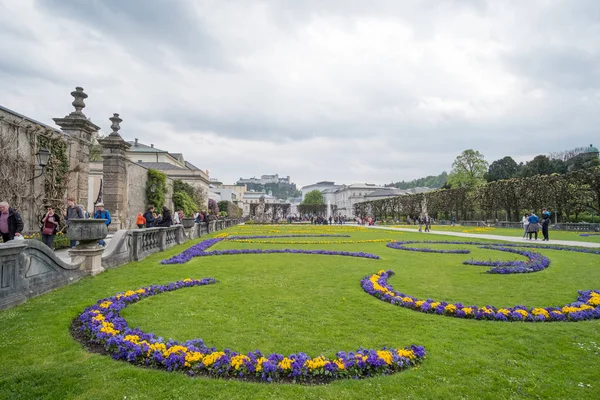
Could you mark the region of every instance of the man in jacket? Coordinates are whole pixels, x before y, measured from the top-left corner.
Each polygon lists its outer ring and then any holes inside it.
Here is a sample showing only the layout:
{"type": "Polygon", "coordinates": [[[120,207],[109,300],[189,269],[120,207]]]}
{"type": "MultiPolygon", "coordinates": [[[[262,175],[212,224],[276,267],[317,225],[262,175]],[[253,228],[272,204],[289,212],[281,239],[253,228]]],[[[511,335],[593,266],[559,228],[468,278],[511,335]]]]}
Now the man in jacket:
{"type": "Polygon", "coordinates": [[[149,206],[143,216],[145,218],[146,222],[146,228],[150,228],[154,226],[155,225],[154,212],[154,208],[153,206],[149,206]]]}
{"type": "MultiPolygon", "coordinates": [[[[93,217],[95,219],[106,219],[105,223],[107,227],[109,226],[111,222],[111,218],[110,214],[107,209],[106,211],[104,208],[104,204],[102,203],[97,203],[96,205],[96,209],[95,213],[93,217]]],[[[106,245],[105,241],[102,239],[97,243],[101,246],[105,246],[106,245]]]]}
{"type": "Polygon", "coordinates": [[[542,208],[542,229],[543,237],[544,237],[543,241],[548,241],[549,239],[549,229],[550,217],[550,213],[546,208],[542,208]]]}
{"type": "Polygon", "coordinates": [[[14,239],[15,236],[21,236],[24,226],[22,219],[18,212],[11,208],[7,202],[0,202],[0,233],[2,237],[4,244],[10,240],[14,239]]]}

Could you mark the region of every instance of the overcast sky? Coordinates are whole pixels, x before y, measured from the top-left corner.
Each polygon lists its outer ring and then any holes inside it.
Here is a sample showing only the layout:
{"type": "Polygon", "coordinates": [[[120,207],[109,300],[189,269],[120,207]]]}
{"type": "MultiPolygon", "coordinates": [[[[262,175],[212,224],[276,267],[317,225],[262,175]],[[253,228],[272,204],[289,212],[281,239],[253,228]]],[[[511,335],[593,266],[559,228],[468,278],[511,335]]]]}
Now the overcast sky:
{"type": "Polygon", "coordinates": [[[455,157],[468,147],[482,152],[488,163],[508,155],[521,162],[539,155],[600,142],[600,0],[418,0],[271,0],[0,0],[0,105],[48,124],[72,111],[70,91],[81,85],[89,96],[84,113],[106,133],[110,132],[110,118],[115,111],[123,117],[121,136],[173,152],[181,152],[187,160],[226,183],[263,174],[289,175],[300,187],[326,179],[341,183],[369,182],[381,184],[449,172],[455,157]]]}

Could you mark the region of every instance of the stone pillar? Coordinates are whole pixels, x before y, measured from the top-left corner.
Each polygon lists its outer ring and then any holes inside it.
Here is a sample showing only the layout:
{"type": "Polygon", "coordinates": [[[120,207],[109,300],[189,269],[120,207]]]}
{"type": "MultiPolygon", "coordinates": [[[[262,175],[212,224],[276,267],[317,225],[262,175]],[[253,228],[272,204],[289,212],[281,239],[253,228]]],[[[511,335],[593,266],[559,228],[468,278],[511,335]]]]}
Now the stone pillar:
{"type": "Polygon", "coordinates": [[[104,149],[103,154],[103,197],[105,209],[111,213],[112,224],[108,226],[109,231],[113,232],[122,229],[127,229],[126,224],[127,200],[127,188],[128,176],[127,167],[128,159],[126,153],[131,145],[122,139],[118,132],[122,120],[116,112],[110,119],[112,132],[106,137],[99,141],[102,145],[104,149]]]}
{"type": "MultiPolygon", "coordinates": [[[[94,124],[85,116],[81,110],[85,108],[84,99],[89,96],[83,92],[82,87],[77,87],[71,94],[75,99],[72,103],[76,110],[63,118],[52,118],[55,122],[69,138],[69,147],[68,151],[69,165],[69,174],[67,186],[67,194],[75,198],[77,204],[87,205],[88,201],[89,159],[93,135],[101,129],[94,124]]],[[[87,210],[92,214],[94,210],[87,210]]]]}

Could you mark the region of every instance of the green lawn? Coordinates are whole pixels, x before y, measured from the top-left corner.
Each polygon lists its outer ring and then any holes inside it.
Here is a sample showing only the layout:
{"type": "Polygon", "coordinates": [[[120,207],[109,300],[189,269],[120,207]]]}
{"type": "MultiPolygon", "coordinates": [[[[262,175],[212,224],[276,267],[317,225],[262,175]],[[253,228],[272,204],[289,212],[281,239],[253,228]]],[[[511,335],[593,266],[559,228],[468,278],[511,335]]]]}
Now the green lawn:
{"type": "MultiPolygon", "coordinates": [[[[468,320],[421,313],[388,304],[366,294],[359,285],[362,277],[386,268],[397,272],[389,281],[396,289],[418,297],[469,304],[503,306],[554,306],[574,302],[580,289],[600,289],[600,255],[545,250],[541,252],[553,261],[548,270],[524,275],[485,275],[485,267],[462,265],[467,258],[515,260],[521,256],[467,246],[471,254],[429,254],[388,249],[383,243],[317,244],[265,244],[222,241],[213,249],[270,248],[328,249],[369,252],[382,256],[380,260],[318,255],[269,254],[202,257],[181,265],[162,265],[158,262],[188,248],[187,244],[83,280],[0,313],[0,399],[50,398],[55,399],[180,399],[197,398],[238,399],[406,399],[495,399],[522,398],[600,399],[600,320],[571,323],[514,323],[468,320]],[[151,284],[163,284],[185,278],[215,277],[218,284],[187,288],[142,300],[121,312],[131,326],[178,340],[201,338],[209,345],[244,352],[255,350],[288,354],[304,351],[312,356],[365,348],[402,347],[412,344],[424,345],[428,353],[421,366],[401,373],[360,380],[343,380],[320,386],[251,383],[205,378],[189,378],[183,374],[140,368],[109,357],[86,352],[69,334],[69,324],[84,308],[115,293],[151,284]]],[[[423,234],[344,229],[352,238],[312,238],[278,239],[304,241],[368,240],[372,239],[423,240],[423,234]]],[[[335,227],[271,227],[249,226],[225,230],[242,234],[269,234],[337,232],[335,227]]],[[[462,240],[458,238],[435,238],[441,240],[462,240]]],[[[457,245],[436,245],[456,249],[457,245]]]]}
{"type": "MultiPolygon", "coordinates": [[[[504,228],[461,226],[433,225],[430,230],[434,231],[455,232],[478,234],[484,234],[504,236],[521,237],[523,234],[523,230],[514,228],[504,228]]],[[[550,240],[562,240],[588,242],[600,243],[600,232],[583,232],[561,231],[550,229],[549,234],[550,240]],[[590,236],[581,236],[582,234],[588,235],[590,236]]],[[[394,227],[414,230],[418,231],[418,225],[392,225],[389,227],[394,227]]],[[[541,231],[541,229],[537,237],[543,238],[541,231]]]]}

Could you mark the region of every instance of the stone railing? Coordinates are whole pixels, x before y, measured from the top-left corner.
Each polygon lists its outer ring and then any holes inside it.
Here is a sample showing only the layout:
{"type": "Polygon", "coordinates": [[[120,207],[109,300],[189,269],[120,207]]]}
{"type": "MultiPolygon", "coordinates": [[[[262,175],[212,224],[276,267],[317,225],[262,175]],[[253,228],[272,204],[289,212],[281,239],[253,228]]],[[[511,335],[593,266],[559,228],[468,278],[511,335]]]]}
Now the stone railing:
{"type": "MultiPolygon", "coordinates": [[[[37,240],[22,240],[0,244],[0,310],[5,309],[24,302],[28,299],[66,285],[94,273],[87,257],[71,256],[71,262],[67,263],[59,258],[44,244],[37,240]]],[[[207,223],[200,223],[186,230],[180,225],[163,228],[154,228],[130,230],[121,230],[115,233],[102,255],[100,271],[135,261],[141,260],[151,254],[162,251],[208,233],[207,223]]],[[[212,222],[211,232],[239,224],[243,220],[221,220],[212,222]]]]}
{"type": "Polygon", "coordinates": [[[558,230],[574,231],[587,232],[600,232],[600,223],[558,223],[551,226],[552,228],[558,230]]]}
{"type": "Polygon", "coordinates": [[[176,225],[164,228],[160,227],[154,228],[137,229],[128,231],[123,230],[116,233],[109,243],[102,259],[102,267],[109,268],[121,265],[131,261],[139,261],[151,254],[162,251],[191,239],[194,239],[225,228],[236,225],[243,221],[228,219],[226,220],[215,220],[208,223],[198,223],[190,228],[186,229],[181,225],[176,225]]]}
{"type": "Polygon", "coordinates": [[[66,263],[57,257],[51,249],[38,240],[24,240],[22,241],[13,241],[0,245],[0,309],[5,309],[24,302],[30,298],[71,283],[90,273],[84,266],[85,257],[78,257],[71,263],[66,263]]]}
{"type": "MultiPolygon", "coordinates": [[[[551,229],[560,230],[570,231],[587,232],[600,232],[600,223],[557,223],[549,225],[551,229]]],[[[495,223],[495,227],[510,228],[523,228],[522,222],[498,221],[500,222],[495,223]]]]}

